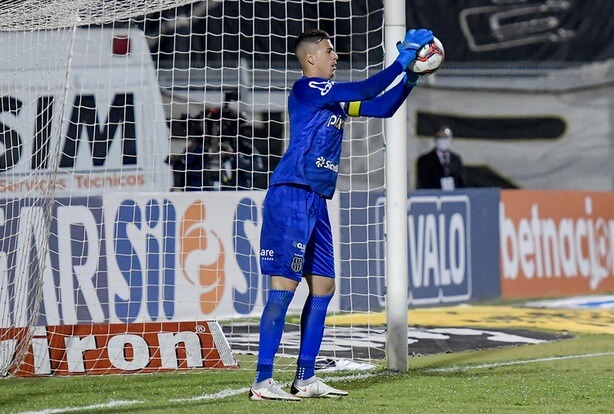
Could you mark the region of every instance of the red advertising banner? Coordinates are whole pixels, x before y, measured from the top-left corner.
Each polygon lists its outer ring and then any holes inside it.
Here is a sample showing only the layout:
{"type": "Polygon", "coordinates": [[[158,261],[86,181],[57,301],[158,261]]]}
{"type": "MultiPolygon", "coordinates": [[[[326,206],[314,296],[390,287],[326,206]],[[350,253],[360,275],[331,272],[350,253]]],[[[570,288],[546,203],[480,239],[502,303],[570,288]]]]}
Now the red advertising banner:
{"type": "Polygon", "coordinates": [[[501,194],[500,214],[501,288],[503,298],[521,298],[554,297],[583,294],[603,293],[614,290],[614,192],[551,191],[533,190],[503,190],[501,194]]]}
{"type": "MultiPolygon", "coordinates": [[[[239,368],[221,328],[216,321],[191,321],[185,322],[80,325],[35,327],[25,357],[19,367],[14,367],[9,371],[13,376],[87,375],[110,374],[145,373],[203,368],[239,368]]],[[[16,352],[19,348],[19,344],[26,338],[27,328],[0,330],[2,338],[10,338],[12,330],[13,338],[6,341],[9,345],[13,344],[16,352]]]]}

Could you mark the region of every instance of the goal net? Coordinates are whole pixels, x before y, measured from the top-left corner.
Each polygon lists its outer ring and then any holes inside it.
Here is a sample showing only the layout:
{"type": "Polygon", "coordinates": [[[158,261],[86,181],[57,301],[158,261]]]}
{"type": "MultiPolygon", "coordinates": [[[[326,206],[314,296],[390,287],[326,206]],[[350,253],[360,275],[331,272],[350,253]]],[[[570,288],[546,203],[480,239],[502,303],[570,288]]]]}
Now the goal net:
{"type": "MultiPolygon", "coordinates": [[[[336,81],[361,80],[384,68],[383,1],[246,1],[181,1],[10,0],[0,3],[0,278],[0,375],[57,375],[141,372],[187,368],[237,366],[231,354],[258,352],[258,320],[266,299],[267,279],[258,269],[262,204],[269,179],[288,143],[286,100],[291,84],[302,75],[293,53],[293,41],[304,29],[321,28],[331,33],[339,59],[336,81]],[[206,359],[206,346],[217,351],[213,361],[206,359]]],[[[348,119],[337,193],[330,206],[336,249],[337,292],[331,306],[318,369],[364,368],[385,356],[384,303],[384,145],[382,120],[348,119]]],[[[308,292],[301,286],[291,306],[276,369],[293,369],[299,342],[298,315],[308,292]]]]}

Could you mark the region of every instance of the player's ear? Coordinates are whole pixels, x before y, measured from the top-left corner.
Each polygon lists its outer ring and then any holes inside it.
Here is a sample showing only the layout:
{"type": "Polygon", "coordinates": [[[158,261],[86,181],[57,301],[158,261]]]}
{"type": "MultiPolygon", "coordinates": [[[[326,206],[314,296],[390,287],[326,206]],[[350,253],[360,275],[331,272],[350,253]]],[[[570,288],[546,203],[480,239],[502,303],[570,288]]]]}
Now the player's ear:
{"type": "Polygon", "coordinates": [[[310,53],[307,53],[306,57],[306,61],[311,65],[313,65],[315,61],[315,60],[314,56],[310,53]]]}

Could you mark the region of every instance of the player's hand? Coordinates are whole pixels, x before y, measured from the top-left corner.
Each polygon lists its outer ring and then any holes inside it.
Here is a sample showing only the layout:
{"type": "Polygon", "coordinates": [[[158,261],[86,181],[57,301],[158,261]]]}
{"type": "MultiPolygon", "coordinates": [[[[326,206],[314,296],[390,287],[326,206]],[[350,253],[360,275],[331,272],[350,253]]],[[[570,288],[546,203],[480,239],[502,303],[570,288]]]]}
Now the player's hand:
{"type": "Polygon", "coordinates": [[[417,51],[424,45],[433,40],[433,35],[430,30],[422,29],[412,29],[407,32],[403,42],[398,42],[396,46],[399,52],[397,59],[403,66],[405,70],[409,64],[415,59],[417,51]]]}
{"type": "Polygon", "coordinates": [[[420,50],[421,47],[430,42],[433,41],[433,35],[432,31],[425,29],[412,29],[407,32],[405,37],[401,45],[403,49],[407,49],[416,51],[420,50]]]}

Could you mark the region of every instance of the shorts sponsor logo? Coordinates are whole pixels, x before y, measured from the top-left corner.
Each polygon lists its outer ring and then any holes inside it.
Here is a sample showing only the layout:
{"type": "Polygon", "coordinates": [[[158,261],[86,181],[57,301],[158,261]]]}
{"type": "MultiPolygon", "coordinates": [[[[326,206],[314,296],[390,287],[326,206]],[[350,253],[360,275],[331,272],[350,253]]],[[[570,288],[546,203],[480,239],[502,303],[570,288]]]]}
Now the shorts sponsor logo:
{"type": "Polygon", "coordinates": [[[303,259],[302,257],[295,256],[292,260],[291,267],[294,272],[299,272],[302,270],[303,266],[303,259]]]}
{"type": "Polygon", "coordinates": [[[272,249],[261,249],[260,252],[260,256],[261,260],[265,260],[270,261],[274,259],[274,250],[272,249]]]}

